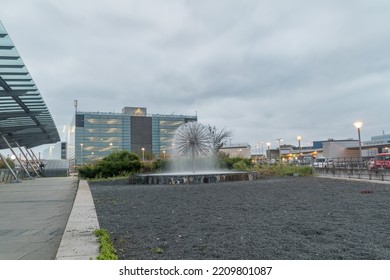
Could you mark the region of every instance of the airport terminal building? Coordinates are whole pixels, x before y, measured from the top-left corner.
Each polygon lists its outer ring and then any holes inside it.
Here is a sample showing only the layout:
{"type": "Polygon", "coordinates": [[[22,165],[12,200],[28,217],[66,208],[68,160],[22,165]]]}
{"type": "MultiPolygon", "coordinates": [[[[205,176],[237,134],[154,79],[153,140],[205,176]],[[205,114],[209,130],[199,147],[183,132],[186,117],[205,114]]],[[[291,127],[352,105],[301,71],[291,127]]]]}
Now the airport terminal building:
{"type": "Polygon", "coordinates": [[[151,155],[158,158],[169,157],[172,152],[173,136],[177,128],[183,124],[189,122],[197,121],[197,116],[181,115],[147,114],[147,109],[143,107],[124,107],[121,113],[91,112],[80,112],[76,110],[75,116],[69,129],[68,146],[68,154],[71,164],[80,165],[86,162],[104,157],[116,150],[125,150],[136,153],[142,157],[146,158],[151,155]]]}

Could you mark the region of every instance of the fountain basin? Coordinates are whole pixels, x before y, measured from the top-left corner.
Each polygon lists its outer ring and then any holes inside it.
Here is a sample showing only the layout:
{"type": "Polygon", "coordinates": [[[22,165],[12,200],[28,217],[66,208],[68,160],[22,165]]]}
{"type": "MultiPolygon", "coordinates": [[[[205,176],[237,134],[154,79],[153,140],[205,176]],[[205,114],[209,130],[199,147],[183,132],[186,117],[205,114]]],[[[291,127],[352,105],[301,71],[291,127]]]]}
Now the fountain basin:
{"type": "Polygon", "coordinates": [[[250,181],[256,179],[256,173],[251,172],[239,171],[235,172],[229,171],[215,171],[213,172],[209,172],[193,173],[189,172],[175,173],[165,173],[143,174],[130,175],[129,180],[129,184],[148,184],[152,185],[156,184],[159,185],[182,184],[201,184],[222,182],[235,181],[250,181]]]}

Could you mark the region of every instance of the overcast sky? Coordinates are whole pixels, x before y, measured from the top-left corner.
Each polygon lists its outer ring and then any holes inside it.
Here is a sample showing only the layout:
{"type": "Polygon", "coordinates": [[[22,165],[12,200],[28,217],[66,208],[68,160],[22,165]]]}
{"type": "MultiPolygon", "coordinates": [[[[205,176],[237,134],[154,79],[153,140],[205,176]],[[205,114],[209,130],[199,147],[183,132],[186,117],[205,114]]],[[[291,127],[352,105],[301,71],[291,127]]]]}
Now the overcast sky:
{"type": "Polygon", "coordinates": [[[274,139],[283,138],[286,144],[297,144],[296,135],[302,135],[302,146],[316,140],[358,138],[353,123],[358,120],[363,121],[362,140],[370,140],[371,135],[390,134],[389,110],[390,101],[390,0],[328,0],[324,1],[302,0],[127,0],[69,0],[63,1],[45,0],[1,0],[0,18],[15,44],[49,108],[59,129],[70,123],[74,112],[73,101],[79,99],[79,111],[120,112],[123,106],[146,106],[149,113],[198,115],[199,122],[233,130],[234,134],[232,142],[248,142],[252,147],[261,142],[271,142],[273,147],[278,146],[274,139]]]}

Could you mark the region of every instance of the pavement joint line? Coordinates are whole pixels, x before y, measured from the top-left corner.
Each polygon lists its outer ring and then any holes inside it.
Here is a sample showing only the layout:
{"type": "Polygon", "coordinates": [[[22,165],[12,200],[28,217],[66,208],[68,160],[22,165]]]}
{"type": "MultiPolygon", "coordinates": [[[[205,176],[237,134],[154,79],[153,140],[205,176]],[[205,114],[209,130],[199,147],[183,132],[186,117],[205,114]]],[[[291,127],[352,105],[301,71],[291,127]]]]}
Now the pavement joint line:
{"type": "Polygon", "coordinates": [[[100,229],[95,208],[91,192],[88,183],[84,180],[80,180],[72,210],[61,241],[56,257],[57,260],[65,260],[69,259],[76,260],[86,260],[95,259],[99,254],[99,245],[98,238],[94,235],[93,230],[100,229]],[[80,223],[79,216],[83,217],[83,223],[80,223]]]}

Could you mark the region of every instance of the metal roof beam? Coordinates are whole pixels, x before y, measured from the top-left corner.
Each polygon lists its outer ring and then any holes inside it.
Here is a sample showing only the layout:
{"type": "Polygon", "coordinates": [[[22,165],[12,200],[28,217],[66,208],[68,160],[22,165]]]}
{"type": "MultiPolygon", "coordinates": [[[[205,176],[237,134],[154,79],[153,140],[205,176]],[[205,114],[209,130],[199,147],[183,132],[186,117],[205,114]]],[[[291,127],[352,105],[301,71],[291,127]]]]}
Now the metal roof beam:
{"type": "Polygon", "coordinates": [[[17,76],[24,75],[22,76],[27,75],[30,73],[28,72],[12,72],[6,71],[8,72],[1,72],[0,70],[0,75],[15,75],[17,76]]]}
{"type": "Polygon", "coordinates": [[[27,94],[28,92],[33,91],[37,91],[37,89],[32,89],[34,90],[14,90],[10,92],[2,90],[0,90],[0,96],[22,96],[27,94]]]}
{"type": "Polygon", "coordinates": [[[37,128],[36,127],[35,125],[27,125],[23,126],[18,126],[10,127],[4,128],[6,127],[0,127],[0,133],[5,134],[6,134],[27,129],[33,128],[37,128]]]}
{"type": "Polygon", "coordinates": [[[11,78],[3,78],[4,81],[9,82],[27,82],[32,81],[32,78],[23,78],[19,79],[11,78]]]}
{"type": "Polygon", "coordinates": [[[24,65],[22,64],[0,64],[0,68],[24,68],[24,65]]]}
{"type": "Polygon", "coordinates": [[[4,50],[10,50],[14,48],[14,46],[2,45],[0,45],[0,51],[1,49],[4,50]]]}
{"type": "Polygon", "coordinates": [[[43,112],[44,111],[35,111],[27,114],[24,112],[9,112],[5,115],[0,115],[0,120],[4,120],[12,118],[19,118],[26,117],[37,116],[43,112]]]}

